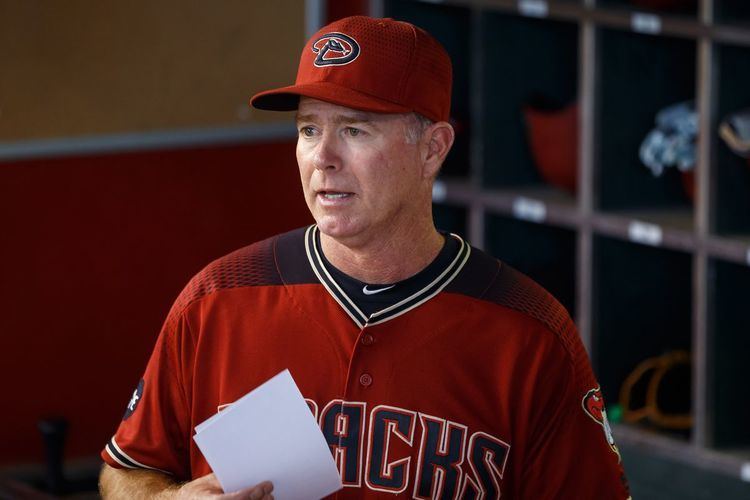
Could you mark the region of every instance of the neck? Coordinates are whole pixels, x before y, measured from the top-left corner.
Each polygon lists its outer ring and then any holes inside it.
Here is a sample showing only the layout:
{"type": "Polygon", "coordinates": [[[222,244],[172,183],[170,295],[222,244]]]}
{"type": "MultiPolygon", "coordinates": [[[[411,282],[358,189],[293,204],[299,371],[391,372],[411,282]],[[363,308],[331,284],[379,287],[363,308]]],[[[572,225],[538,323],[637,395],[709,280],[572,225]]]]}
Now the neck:
{"type": "Polygon", "coordinates": [[[429,224],[420,225],[419,229],[413,228],[399,232],[392,232],[385,238],[373,238],[364,243],[356,245],[346,244],[322,233],[321,238],[322,249],[329,262],[346,274],[366,283],[375,284],[386,284],[398,282],[414,275],[429,265],[439,253],[445,240],[430,221],[429,224]]]}

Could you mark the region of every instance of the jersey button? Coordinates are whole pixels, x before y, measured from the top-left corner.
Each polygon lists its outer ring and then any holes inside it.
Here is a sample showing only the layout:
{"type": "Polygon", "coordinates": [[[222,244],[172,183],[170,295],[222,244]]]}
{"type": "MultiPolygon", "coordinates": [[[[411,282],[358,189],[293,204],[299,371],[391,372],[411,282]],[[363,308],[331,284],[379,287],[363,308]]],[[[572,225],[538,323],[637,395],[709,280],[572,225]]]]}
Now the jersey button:
{"type": "Polygon", "coordinates": [[[369,387],[372,383],[373,381],[372,376],[366,373],[361,375],[359,380],[361,385],[365,387],[369,387]]]}
{"type": "Polygon", "coordinates": [[[361,343],[366,346],[372,345],[374,342],[374,337],[370,334],[364,334],[361,339],[361,343]]]}

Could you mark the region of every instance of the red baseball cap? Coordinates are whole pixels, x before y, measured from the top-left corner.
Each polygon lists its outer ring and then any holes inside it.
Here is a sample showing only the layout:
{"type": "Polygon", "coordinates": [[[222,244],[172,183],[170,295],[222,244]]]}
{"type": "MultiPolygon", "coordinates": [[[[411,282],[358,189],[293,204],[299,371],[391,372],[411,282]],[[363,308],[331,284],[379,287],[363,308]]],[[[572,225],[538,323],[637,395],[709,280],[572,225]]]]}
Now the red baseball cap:
{"type": "Polygon", "coordinates": [[[251,98],[250,103],[258,109],[288,111],[297,109],[300,95],[359,110],[386,113],[416,112],[434,121],[445,121],[449,120],[452,77],[451,61],[445,49],[427,32],[409,23],[386,18],[380,19],[363,16],[353,16],[338,20],[320,29],[307,43],[302,52],[295,85],[261,92],[251,98]]]}

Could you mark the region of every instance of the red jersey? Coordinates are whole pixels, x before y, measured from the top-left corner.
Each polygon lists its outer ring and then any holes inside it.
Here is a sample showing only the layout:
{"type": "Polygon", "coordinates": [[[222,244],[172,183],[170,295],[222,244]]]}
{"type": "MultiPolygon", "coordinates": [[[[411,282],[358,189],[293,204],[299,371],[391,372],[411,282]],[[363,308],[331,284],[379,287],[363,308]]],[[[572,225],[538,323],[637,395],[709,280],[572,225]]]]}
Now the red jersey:
{"type": "Polygon", "coordinates": [[[315,238],[317,226],[310,226],[245,247],[210,264],[190,281],[171,308],[141,382],[116,433],[101,454],[112,467],[149,468],[168,473],[183,481],[212,472],[192,439],[195,426],[287,367],[320,424],[346,486],[330,498],[468,498],[625,500],[629,495],[618,452],[608,427],[602,396],[577,332],[567,312],[550,294],[520,272],[461,241],[458,254],[430,284],[400,302],[367,317],[328,274],[315,238]]]}

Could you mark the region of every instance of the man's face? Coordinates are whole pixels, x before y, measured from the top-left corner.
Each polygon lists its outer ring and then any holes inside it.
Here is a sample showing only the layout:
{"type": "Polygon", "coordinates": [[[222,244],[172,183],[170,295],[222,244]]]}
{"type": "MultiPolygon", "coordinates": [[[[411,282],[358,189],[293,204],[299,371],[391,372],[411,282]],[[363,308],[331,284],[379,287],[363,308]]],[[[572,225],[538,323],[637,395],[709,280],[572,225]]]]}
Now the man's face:
{"type": "Polygon", "coordinates": [[[418,144],[407,143],[406,128],[412,118],[408,115],[368,113],[304,97],[300,101],[297,117],[298,139],[296,152],[303,189],[308,206],[322,233],[341,241],[363,243],[373,238],[384,237],[396,227],[412,223],[424,203],[423,193],[426,183],[423,177],[418,144]]]}

